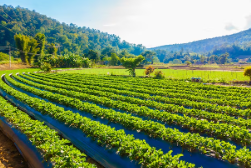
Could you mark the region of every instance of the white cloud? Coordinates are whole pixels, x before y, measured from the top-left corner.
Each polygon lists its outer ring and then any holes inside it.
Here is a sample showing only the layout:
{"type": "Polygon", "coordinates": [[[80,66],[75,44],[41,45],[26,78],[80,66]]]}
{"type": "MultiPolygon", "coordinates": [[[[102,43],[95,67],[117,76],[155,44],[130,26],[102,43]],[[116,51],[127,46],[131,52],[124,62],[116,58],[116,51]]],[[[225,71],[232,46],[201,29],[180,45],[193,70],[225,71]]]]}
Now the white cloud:
{"type": "Polygon", "coordinates": [[[111,10],[105,21],[107,23],[120,23],[115,26],[106,26],[100,27],[100,29],[109,33],[115,34],[120,36],[122,40],[125,40],[132,43],[142,44],[148,47],[178,43],[181,43],[208,38],[230,34],[246,29],[248,20],[251,27],[251,13],[250,8],[251,4],[251,0],[244,0],[240,1],[234,0],[188,0],[121,0],[120,4],[111,10]]]}

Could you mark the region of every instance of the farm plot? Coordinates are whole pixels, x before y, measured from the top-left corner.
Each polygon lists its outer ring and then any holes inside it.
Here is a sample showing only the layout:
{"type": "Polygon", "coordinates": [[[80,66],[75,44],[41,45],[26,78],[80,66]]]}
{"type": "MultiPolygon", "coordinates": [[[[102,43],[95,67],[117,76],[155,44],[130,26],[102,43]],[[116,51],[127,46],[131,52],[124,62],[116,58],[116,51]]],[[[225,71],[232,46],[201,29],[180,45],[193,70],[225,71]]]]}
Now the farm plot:
{"type": "Polygon", "coordinates": [[[1,81],[0,88],[19,102],[44,116],[41,120],[50,126],[51,122],[45,122],[51,120],[59,125],[54,124],[74,145],[105,167],[190,167],[251,167],[251,154],[250,150],[251,136],[250,130],[251,126],[250,89],[245,88],[210,86],[197,83],[189,83],[177,80],[158,80],[143,78],[120,77],[82,74],[26,74],[4,76],[5,82],[1,81]],[[77,141],[85,136],[86,143],[77,141]],[[74,136],[74,130],[79,137],[74,136]]]}
{"type": "MultiPolygon", "coordinates": [[[[192,70],[172,69],[161,69],[161,70],[164,74],[166,78],[177,79],[190,79],[193,77],[197,77],[201,78],[205,82],[217,82],[217,83],[233,81],[237,80],[238,81],[247,81],[250,79],[247,77],[243,76],[243,70],[241,71],[227,71],[221,70],[217,71],[201,70],[192,70]]],[[[125,69],[111,69],[105,68],[107,69],[97,68],[87,68],[89,69],[80,70],[76,70],[60,72],[61,73],[78,73],[89,74],[104,75],[108,74],[121,75],[128,75],[128,71],[125,69]]],[[[145,76],[145,72],[144,74],[145,69],[136,69],[136,74],[140,76],[145,76]]]]}

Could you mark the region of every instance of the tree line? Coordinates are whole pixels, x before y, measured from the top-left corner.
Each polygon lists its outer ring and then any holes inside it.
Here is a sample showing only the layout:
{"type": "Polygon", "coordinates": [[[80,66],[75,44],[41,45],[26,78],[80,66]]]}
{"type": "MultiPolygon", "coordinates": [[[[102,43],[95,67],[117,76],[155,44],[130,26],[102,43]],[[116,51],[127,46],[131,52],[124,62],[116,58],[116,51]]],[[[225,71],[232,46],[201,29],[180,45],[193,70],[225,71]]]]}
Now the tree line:
{"type": "MultiPolygon", "coordinates": [[[[26,64],[30,64],[41,66],[41,62],[48,60],[55,60],[50,62],[54,62],[57,57],[58,50],[56,45],[53,42],[49,45],[45,46],[46,39],[45,35],[41,33],[37,33],[34,38],[32,37],[20,34],[16,34],[14,37],[22,62],[26,64]]],[[[214,55],[207,56],[195,54],[190,54],[189,52],[185,52],[183,49],[178,52],[171,52],[169,53],[164,50],[157,50],[153,51],[147,50],[140,53],[144,58],[143,64],[153,64],[157,58],[159,61],[159,57],[164,63],[180,64],[184,63],[188,63],[192,64],[199,63],[203,64],[207,63],[211,63],[224,64],[230,62],[229,55],[227,52],[218,56],[214,55]]],[[[135,54],[131,54],[126,50],[122,50],[121,52],[117,52],[114,47],[108,46],[102,49],[100,53],[94,50],[90,50],[85,54],[80,55],[83,58],[87,58],[96,64],[96,63],[106,65],[111,65],[113,66],[122,65],[121,58],[136,58],[135,54]]],[[[70,65],[66,66],[65,64],[61,64],[60,67],[69,67],[70,65]]],[[[72,54],[64,54],[67,55],[73,55],[72,54]]]]}
{"type": "Polygon", "coordinates": [[[165,50],[154,50],[150,52],[154,52],[157,57],[159,58],[160,62],[174,64],[182,64],[186,63],[195,64],[215,64],[213,63],[220,64],[224,64],[229,63],[233,61],[234,60],[230,58],[230,54],[227,52],[214,54],[212,53],[201,54],[195,53],[190,53],[181,49],[180,51],[174,52],[173,51],[169,52],[165,50]]]}
{"type": "MultiPolygon", "coordinates": [[[[238,62],[239,60],[238,55],[246,56],[251,55],[251,43],[244,40],[241,41],[241,45],[237,44],[228,44],[212,43],[211,40],[201,40],[196,43],[205,45],[209,42],[215,46],[213,47],[209,46],[210,50],[199,51],[195,48],[184,48],[177,47],[174,49],[170,48],[167,50],[160,49],[148,50],[142,45],[131,44],[123,40],[118,36],[87,27],[79,27],[74,24],[61,23],[54,19],[49,18],[36,12],[18,6],[15,8],[11,6],[4,5],[0,7],[0,46],[7,46],[18,47],[16,43],[17,40],[25,41],[26,46],[21,49],[27,53],[20,53],[15,51],[11,51],[12,56],[19,57],[19,53],[23,61],[30,64],[34,58],[34,61],[38,60],[38,55],[45,54],[69,55],[73,55],[73,54],[93,60],[97,63],[107,65],[119,65],[122,63],[117,59],[126,58],[133,58],[140,54],[146,58],[143,62],[145,64],[160,63],[158,62],[169,63],[185,63],[189,61],[192,63],[215,63],[222,64],[230,62],[238,62]],[[37,49],[36,45],[41,46],[42,40],[47,49],[37,49]],[[14,38],[14,34],[19,34],[26,35],[26,37],[22,36],[14,38]],[[229,53],[227,59],[225,59],[225,52],[229,53]],[[41,37],[38,36],[39,33],[41,37]]],[[[250,30],[245,33],[241,32],[237,39],[237,34],[230,38],[224,37],[225,41],[229,39],[228,43],[241,38],[245,34],[248,40],[250,30]]],[[[194,45],[195,43],[188,44],[198,48],[201,45],[194,45]]]]}

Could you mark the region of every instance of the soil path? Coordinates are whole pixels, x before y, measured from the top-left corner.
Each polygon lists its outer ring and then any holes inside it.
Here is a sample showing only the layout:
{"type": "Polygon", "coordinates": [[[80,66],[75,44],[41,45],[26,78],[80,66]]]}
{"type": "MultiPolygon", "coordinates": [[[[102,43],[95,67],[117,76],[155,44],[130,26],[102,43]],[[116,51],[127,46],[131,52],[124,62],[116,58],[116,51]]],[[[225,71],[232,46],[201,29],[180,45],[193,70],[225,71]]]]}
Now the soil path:
{"type": "Polygon", "coordinates": [[[0,131],[0,168],[28,168],[28,166],[24,159],[17,149],[13,142],[0,131]]]}
{"type": "Polygon", "coordinates": [[[21,69],[30,68],[30,66],[29,65],[17,64],[12,64],[10,69],[9,64],[0,64],[0,70],[8,70],[21,69]]]}

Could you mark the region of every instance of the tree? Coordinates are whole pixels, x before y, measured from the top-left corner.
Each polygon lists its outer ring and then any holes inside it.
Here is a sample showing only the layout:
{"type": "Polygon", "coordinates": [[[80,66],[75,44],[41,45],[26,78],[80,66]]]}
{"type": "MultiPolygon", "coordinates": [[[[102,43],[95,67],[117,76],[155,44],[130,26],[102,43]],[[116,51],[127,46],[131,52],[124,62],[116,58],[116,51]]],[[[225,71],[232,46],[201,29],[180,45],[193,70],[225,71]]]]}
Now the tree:
{"type": "Polygon", "coordinates": [[[57,49],[54,43],[51,43],[47,50],[48,54],[57,55],[57,49]]]}
{"type": "Polygon", "coordinates": [[[157,56],[154,56],[153,59],[153,63],[160,63],[160,61],[157,56]]]}
{"type": "Polygon", "coordinates": [[[116,66],[117,64],[118,66],[119,58],[116,54],[117,53],[111,53],[110,65],[116,66]]]}
{"type": "Polygon", "coordinates": [[[127,57],[125,58],[129,57],[130,53],[125,49],[123,49],[119,54],[119,58],[120,58],[127,57]]]}
{"type": "Polygon", "coordinates": [[[201,54],[200,61],[203,65],[204,64],[206,60],[206,57],[202,55],[201,54]]]}
{"type": "Polygon", "coordinates": [[[36,55],[34,58],[34,62],[37,63],[38,63],[38,60],[42,58],[40,57],[44,55],[45,41],[45,35],[41,33],[37,33],[34,38],[35,39],[37,40],[39,50],[38,50],[37,54],[38,54],[40,55],[36,55]]]}
{"type": "Polygon", "coordinates": [[[143,51],[145,52],[141,53],[142,56],[146,58],[144,59],[147,59],[151,61],[151,64],[153,64],[154,56],[155,58],[156,54],[154,51],[148,51],[150,50],[146,51],[143,51]]]}
{"type": "Polygon", "coordinates": [[[138,44],[138,45],[133,44],[133,49],[132,54],[137,55],[138,55],[144,51],[145,49],[145,48],[142,44],[138,44]]]}
{"type": "Polygon", "coordinates": [[[219,58],[219,62],[220,64],[224,64],[227,63],[227,59],[229,55],[227,52],[224,54],[222,54],[219,58]]]}
{"type": "Polygon", "coordinates": [[[107,65],[110,61],[111,59],[111,57],[105,56],[102,58],[103,64],[107,65]]]}
{"type": "Polygon", "coordinates": [[[19,50],[20,54],[20,55],[22,62],[26,64],[27,62],[28,64],[28,58],[27,54],[29,50],[29,44],[28,46],[29,40],[30,40],[28,36],[23,35],[19,34],[16,34],[14,37],[16,44],[17,47],[20,51],[19,50]]]}
{"type": "Polygon", "coordinates": [[[29,39],[28,46],[29,49],[28,50],[29,54],[28,52],[28,62],[31,66],[34,57],[37,53],[39,50],[40,49],[36,47],[38,46],[37,40],[36,40],[32,38],[33,39],[29,39]]]}
{"type": "Polygon", "coordinates": [[[32,62],[34,57],[37,53],[39,51],[38,44],[37,40],[24,35],[18,34],[14,36],[15,42],[16,40],[16,45],[19,50],[21,59],[23,63],[27,64],[27,63],[31,65],[32,62]]]}
{"type": "Polygon", "coordinates": [[[211,55],[209,58],[210,63],[216,63],[218,60],[218,56],[215,55],[211,55]]]}
{"type": "Polygon", "coordinates": [[[184,60],[186,61],[190,61],[191,59],[189,55],[185,55],[184,60]]]}
{"type": "Polygon", "coordinates": [[[182,47],[179,52],[179,56],[180,54],[182,57],[184,50],[184,48],[182,47]]]}
{"type": "Polygon", "coordinates": [[[111,46],[108,46],[104,48],[101,52],[102,55],[106,55],[110,57],[112,53],[116,53],[116,52],[115,48],[111,46]]]}
{"type": "Polygon", "coordinates": [[[140,55],[135,58],[127,58],[123,57],[120,61],[125,68],[128,69],[128,70],[133,77],[137,76],[136,75],[135,70],[138,65],[144,60],[144,57],[141,55],[140,55]]]}
{"type": "Polygon", "coordinates": [[[251,84],[251,67],[246,67],[244,70],[244,76],[246,76],[250,77],[250,81],[249,84],[251,84]]]}
{"type": "Polygon", "coordinates": [[[87,54],[87,55],[90,60],[94,60],[96,64],[98,62],[100,58],[99,59],[99,55],[98,52],[93,50],[89,50],[87,54]]]}
{"type": "Polygon", "coordinates": [[[121,58],[124,57],[128,58],[131,57],[131,58],[136,56],[132,54],[131,54],[125,49],[123,49],[119,54],[118,56],[121,58]]]}
{"type": "Polygon", "coordinates": [[[157,56],[160,62],[164,62],[165,57],[169,54],[168,53],[166,50],[162,50],[158,49],[153,51],[156,52],[156,56],[157,56]]]}
{"type": "Polygon", "coordinates": [[[41,33],[37,33],[35,37],[33,37],[37,40],[38,46],[39,49],[38,54],[43,55],[44,54],[45,42],[45,35],[41,33]]]}

